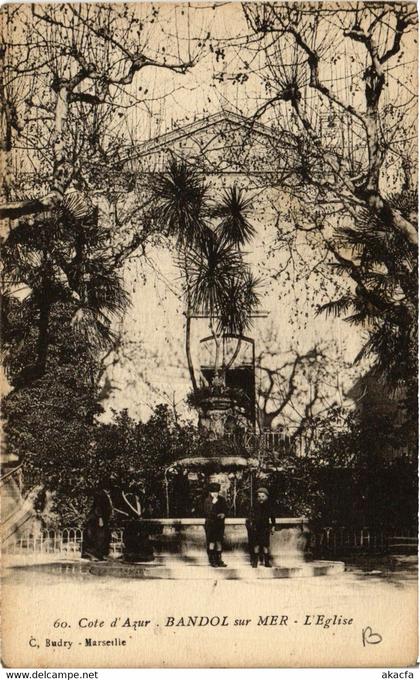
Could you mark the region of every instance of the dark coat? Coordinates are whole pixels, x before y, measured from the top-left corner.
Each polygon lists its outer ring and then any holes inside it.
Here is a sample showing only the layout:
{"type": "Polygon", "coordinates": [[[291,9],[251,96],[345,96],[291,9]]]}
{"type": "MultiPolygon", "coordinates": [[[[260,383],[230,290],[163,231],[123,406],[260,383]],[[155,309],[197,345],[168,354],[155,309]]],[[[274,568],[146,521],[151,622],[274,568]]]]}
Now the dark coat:
{"type": "Polygon", "coordinates": [[[270,539],[270,525],[275,526],[276,519],[273,509],[269,500],[262,502],[256,501],[251,511],[246,524],[248,530],[249,542],[252,546],[269,547],[270,539]]]}
{"type": "Polygon", "coordinates": [[[259,501],[256,501],[251,511],[250,516],[250,520],[256,527],[261,529],[270,527],[270,522],[274,527],[276,520],[274,512],[271,504],[269,500],[260,503],[259,501]]]}
{"type": "Polygon", "coordinates": [[[96,516],[101,518],[105,524],[109,523],[111,519],[113,511],[113,507],[111,498],[109,492],[102,490],[96,492],[94,496],[92,511],[96,516]]]}
{"type": "Polygon", "coordinates": [[[83,535],[82,556],[93,556],[100,560],[107,556],[110,548],[111,538],[110,522],[113,509],[109,494],[102,489],[95,494],[91,510],[88,515],[84,529],[83,535]]]}
{"type": "Polygon", "coordinates": [[[228,509],[227,503],[224,497],[220,496],[214,504],[211,496],[209,494],[204,503],[205,526],[207,541],[208,543],[219,542],[223,540],[224,533],[225,519],[216,516],[219,514],[227,515],[228,509]]]}

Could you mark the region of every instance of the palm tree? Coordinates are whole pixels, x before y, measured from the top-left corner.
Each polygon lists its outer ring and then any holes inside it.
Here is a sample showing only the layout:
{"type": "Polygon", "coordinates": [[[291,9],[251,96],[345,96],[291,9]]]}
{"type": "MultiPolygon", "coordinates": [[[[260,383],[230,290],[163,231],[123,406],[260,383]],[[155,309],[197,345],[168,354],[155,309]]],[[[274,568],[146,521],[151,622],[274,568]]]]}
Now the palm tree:
{"type": "MultiPolygon", "coordinates": [[[[21,341],[27,341],[33,327],[37,328],[37,334],[35,363],[30,366],[23,367],[20,378],[20,382],[30,382],[44,373],[46,365],[48,349],[48,331],[51,308],[54,303],[69,296],[57,273],[57,269],[46,247],[37,243],[31,247],[27,229],[25,224],[21,224],[12,233],[5,245],[3,252],[3,298],[6,302],[5,317],[8,311],[12,309],[10,303],[14,298],[14,291],[18,292],[23,300],[20,310],[21,324],[17,324],[20,328],[21,341]]],[[[12,340],[14,333],[12,315],[4,320],[10,331],[12,340]]],[[[37,232],[38,239],[43,237],[37,232]]]]}
{"type": "Polygon", "coordinates": [[[83,335],[92,350],[103,349],[113,342],[112,321],[122,313],[128,303],[128,297],[123,287],[122,280],[106,256],[103,244],[106,236],[101,232],[96,213],[87,213],[77,200],[73,199],[72,203],[58,211],[35,218],[36,228],[24,221],[10,235],[3,249],[3,289],[11,294],[18,288],[24,300],[22,311],[26,320],[26,335],[32,327],[37,329],[35,365],[24,367],[18,383],[28,384],[45,373],[48,358],[50,317],[53,306],[58,303],[65,303],[73,313],[72,326],[83,335]]]}
{"type": "Polygon", "coordinates": [[[153,176],[150,183],[150,189],[152,197],[152,218],[162,230],[163,235],[175,238],[178,247],[179,257],[179,265],[184,274],[185,284],[186,309],[185,313],[186,319],[185,344],[189,374],[195,393],[198,389],[192,358],[191,349],[191,334],[192,294],[186,257],[188,248],[199,244],[203,235],[208,230],[205,220],[207,188],[200,172],[194,167],[189,165],[184,161],[174,161],[170,163],[168,171],[153,176]]]}
{"type": "Polygon", "coordinates": [[[184,161],[173,160],[170,164],[167,172],[155,174],[150,183],[150,189],[154,198],[152,211],[152,215],[162,229],[164,236],[175,237],[179,249],[192,246],[198,243],[202,236],[207,230],[206,220],[208,189],[203,180],[202,174],[194,167],[189,165],[184,161]]]}
{"type": "MultiPolygon", "coordinates": [[[[375,216],[367,212],[360,215],[351,228],[341,229],[337,237],[337,245],[327,242],[335,261],[332,265],[342,276],[352,282],[345,294],[320,306],[318,311],[343,317],[346,321],[364,330],[367,339],[355,361],[368,357],[372,360],[374,372],[383,379],[390,391],[407,393],[407,413],[417,424],[417,382],[418,364],[417,309],[418,293],[417,254],[398,232],[390,230],[375,216]],[[351,253],[351,259],[341,254],[343,250],[351,253]]],[[[417,209],[417,194],[413,192],[404,192],[400,195],[389,196],[389,202],[397,208],[404,217],[412,219],[417,209]]]]}
{"type": "Polygon", "coordinates": [[[252,204],[252,200],[244,196],[243,191],[239,188],[234,186],[225,190],[213,209],[212,216],[220,220],[217,229],[218,233],[230,243],[235,245],[239,248],[249,243],[255,234],[255,230],[248,218],[252,204]]]}
{"type": "Polygon", "coordinates": [[[241,334],[249,324],[251,315],[258,303],[257,282],[246,265],[240,249],[254,236],[254,229],[248,219],[251,203],[236,186],[224,191],[219,199],[210,204],[208,197],[209,191],[203,180],[201,172],[184,161],[179,162],[173,161],[167,173],[161,174],[151,182],[155,218],[161,226],[163,233],[175,237],[178,249],[178,265],[184,274],[186,306],[186,352],[190,376],[194,392],[198,390],[191,354],[191,316],[199,313],[209,317],[209,324],[216,348],[214,369],[216,374],[220,368],[220,351],[222,335],[227,332],[241,334]]]}

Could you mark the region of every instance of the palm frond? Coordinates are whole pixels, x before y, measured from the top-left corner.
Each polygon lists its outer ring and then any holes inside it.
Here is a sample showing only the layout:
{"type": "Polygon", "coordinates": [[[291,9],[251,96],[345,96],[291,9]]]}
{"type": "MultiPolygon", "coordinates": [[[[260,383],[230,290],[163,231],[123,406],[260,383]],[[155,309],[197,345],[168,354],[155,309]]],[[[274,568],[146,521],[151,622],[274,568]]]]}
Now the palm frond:
{"type": "Polygon", "coordinates": [[[231,280],[230,284],[226,287],[223,304],[220,310],[219,326],[218,328],[219,332],[224,332],[242,334],[242,332],[251,326],[252,318],[252,314],[258,306],[261,298],[257,292],[261,282],[246,268],[242,276],[231,280]]]}
{"type": "Polygon", "coordinates": [[[205,220],[207,189],[201,173],[195,168],[184,161],[172,161],[167,172],[159,174],[152,179],[150,187],[153,198],[154,212],[155,218],[165,233],[176,238],[179,246],[194,245],[202,236],[206,228],[205,220]]]}
{"type": "Polygon", "coordinates": [[[388,201],[392,207],[400,211],[404,218],[413,221],[417,222],[418,208],[418,194],[417,190],[408,190],[401,193],[389,196],[388,201]]]}
{"type": "Polygon", "coordinates": [[[252,200],[245,197],[242,191],[236,185],[224,191],[220,199],[212,212],[213,217],[220,219],[217,229],[218,236],[239,247],[249,243],[255,234],[255,229],[249,221],[248,216],[252,204],[252,200]]]}
{"type": "Polygon", "coordinates": [[[114,271],[106,267],[101,259],[89,260],[86,266],[86,271],[83,277],[82,287],[84,287],[86,302],[91,309],[98,310],[104,310],[114,316],[120,316],[128,306],[129,302],[129,296],[124,288],[122,278],[114,271]]]}
{"type": "Polygon", "coordinates": [[[79,307],[76,311],[71,320],[71,326],[76,332],[82,336],[89,347],[101,351],[109,348],[115,341],[115,334],[111,328],[110,321],[105,317],[96,311],[88,307],[79,307]]]}
{"type": "Polygon", "coordinates": [[[324,304],[318,306],[316,312],[317,315],[324,313],[328,316],[333,315],[331,316],[337,317],[344,313],[348,311],[351,306],[354,306],[355,300],[353,296],[347,295],[336,300],[330,301],[324,304]]]}
{"type": "Polygon", "coordinates": [[[94,208],[88,196],[77,191],[72,191],[65,195],[60,209],[67,212],[73,219],[80,222],[88,218],[93,214],[94,208]]]}
{"type": "Polygon", "coordinates": [[[217,315],[221,309],[228,289],[232,281],[243,276],[245,266],[240,253],[233,245],[227,243],[213,234],[210,234],[200,242],[200,248],[191,249],[186,254],[186,258],[192,303],[196,310],[200,310],[212,316],[217,315]]]}
{"type": "MultiPolygon", "coordinates": [[[[401,385],[405,384],[410,373],[417,374],[417,364],[416,359],[412,362],[413,352],[410,352],[410,334],[404,331],[400,327],[388,322],[380,322],[369,332],[369,338],[355,358],[355,363],[359,363],[363,358],[372,357],[374,361],[374,367],[378,375],[382,376],[390,386],[401,385]]],[[[415,339],[413,344],[416,345],[415,339]]]]}
{"type": "Polygon", "coordinates": [[[357,325],[362,326],[374,322],[380,316],[378,312],[376,314],[370,310],[364,309],[344,318],[344,320],[352,325],[357,325]]]}

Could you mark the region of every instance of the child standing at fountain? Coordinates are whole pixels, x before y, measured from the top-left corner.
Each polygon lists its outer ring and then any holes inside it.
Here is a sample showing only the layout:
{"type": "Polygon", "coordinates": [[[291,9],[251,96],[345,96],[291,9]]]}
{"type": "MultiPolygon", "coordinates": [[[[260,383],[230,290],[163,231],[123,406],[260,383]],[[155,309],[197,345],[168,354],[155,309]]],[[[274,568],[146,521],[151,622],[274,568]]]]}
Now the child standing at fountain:
{"type": "Polygon", "coordinates": [[[219,494],[221,488],[219,483],[211,483],[208,488],[209,494],[204,503],[205,526],[207,546],[207,550],[209,557],[209,562],[212,567],[226,567],[226,565],[222,560],[222,546],[224,535],[225,519],[228,509],[226,499],[219,494]]]}
{"type": "Polygon", "coordinates": [[[269,499],[269,491],[264,487],[260,487],[256,493],[256,500],[246,524],[248,529],[249,539],[249,545],[251,556],[251,566],[255,568],[258,566],[259,553],[262,551],[264,558],[264,566],[271,567],[269,550],[270,546],[270,532],[275,530],[276,519],[269,499]]]}

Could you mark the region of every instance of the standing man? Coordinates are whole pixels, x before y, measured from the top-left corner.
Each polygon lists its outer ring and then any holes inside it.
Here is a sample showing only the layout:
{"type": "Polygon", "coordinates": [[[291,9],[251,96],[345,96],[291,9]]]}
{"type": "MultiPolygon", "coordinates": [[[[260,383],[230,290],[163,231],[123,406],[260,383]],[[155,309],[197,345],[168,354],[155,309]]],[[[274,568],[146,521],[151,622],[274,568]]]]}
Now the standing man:
{"type": "Polygon", "coordinates": [[[211,483],[208,488],[209,494],[204,503],[205,526],[207,546],[207,550],[211,567],[224,567],[228,566],[222,561],[222,546],[224,535],[225,519],[228,509],[226,499],[219,495],[220,489],[220,483],[211,483]]]}
{"type": "Polygon", "coordinates": [[[271,567],[269,550],[270,546],[270,535],[275,529],[276,520],[269,498],[269,491],[264,487],[260,487],[256,493],[256,501],[251,511],[250,516],[246,523],[248,531],[250,555],[251,555],[251,566],[255,569],[258,565],[259,556],[262,551],[265,567],[271,567]]]}
{"type": "Polygon", "coordinates": [[[94,495],[92,507],[87,517],[83,533],[82,552],[82,558],[90,559],[92,561],[104,561],[108,556],[110,548],[111,538],[111,534],[110,523],[113,512],[113,506],[108,489],[99,489],[94,495]]]}

